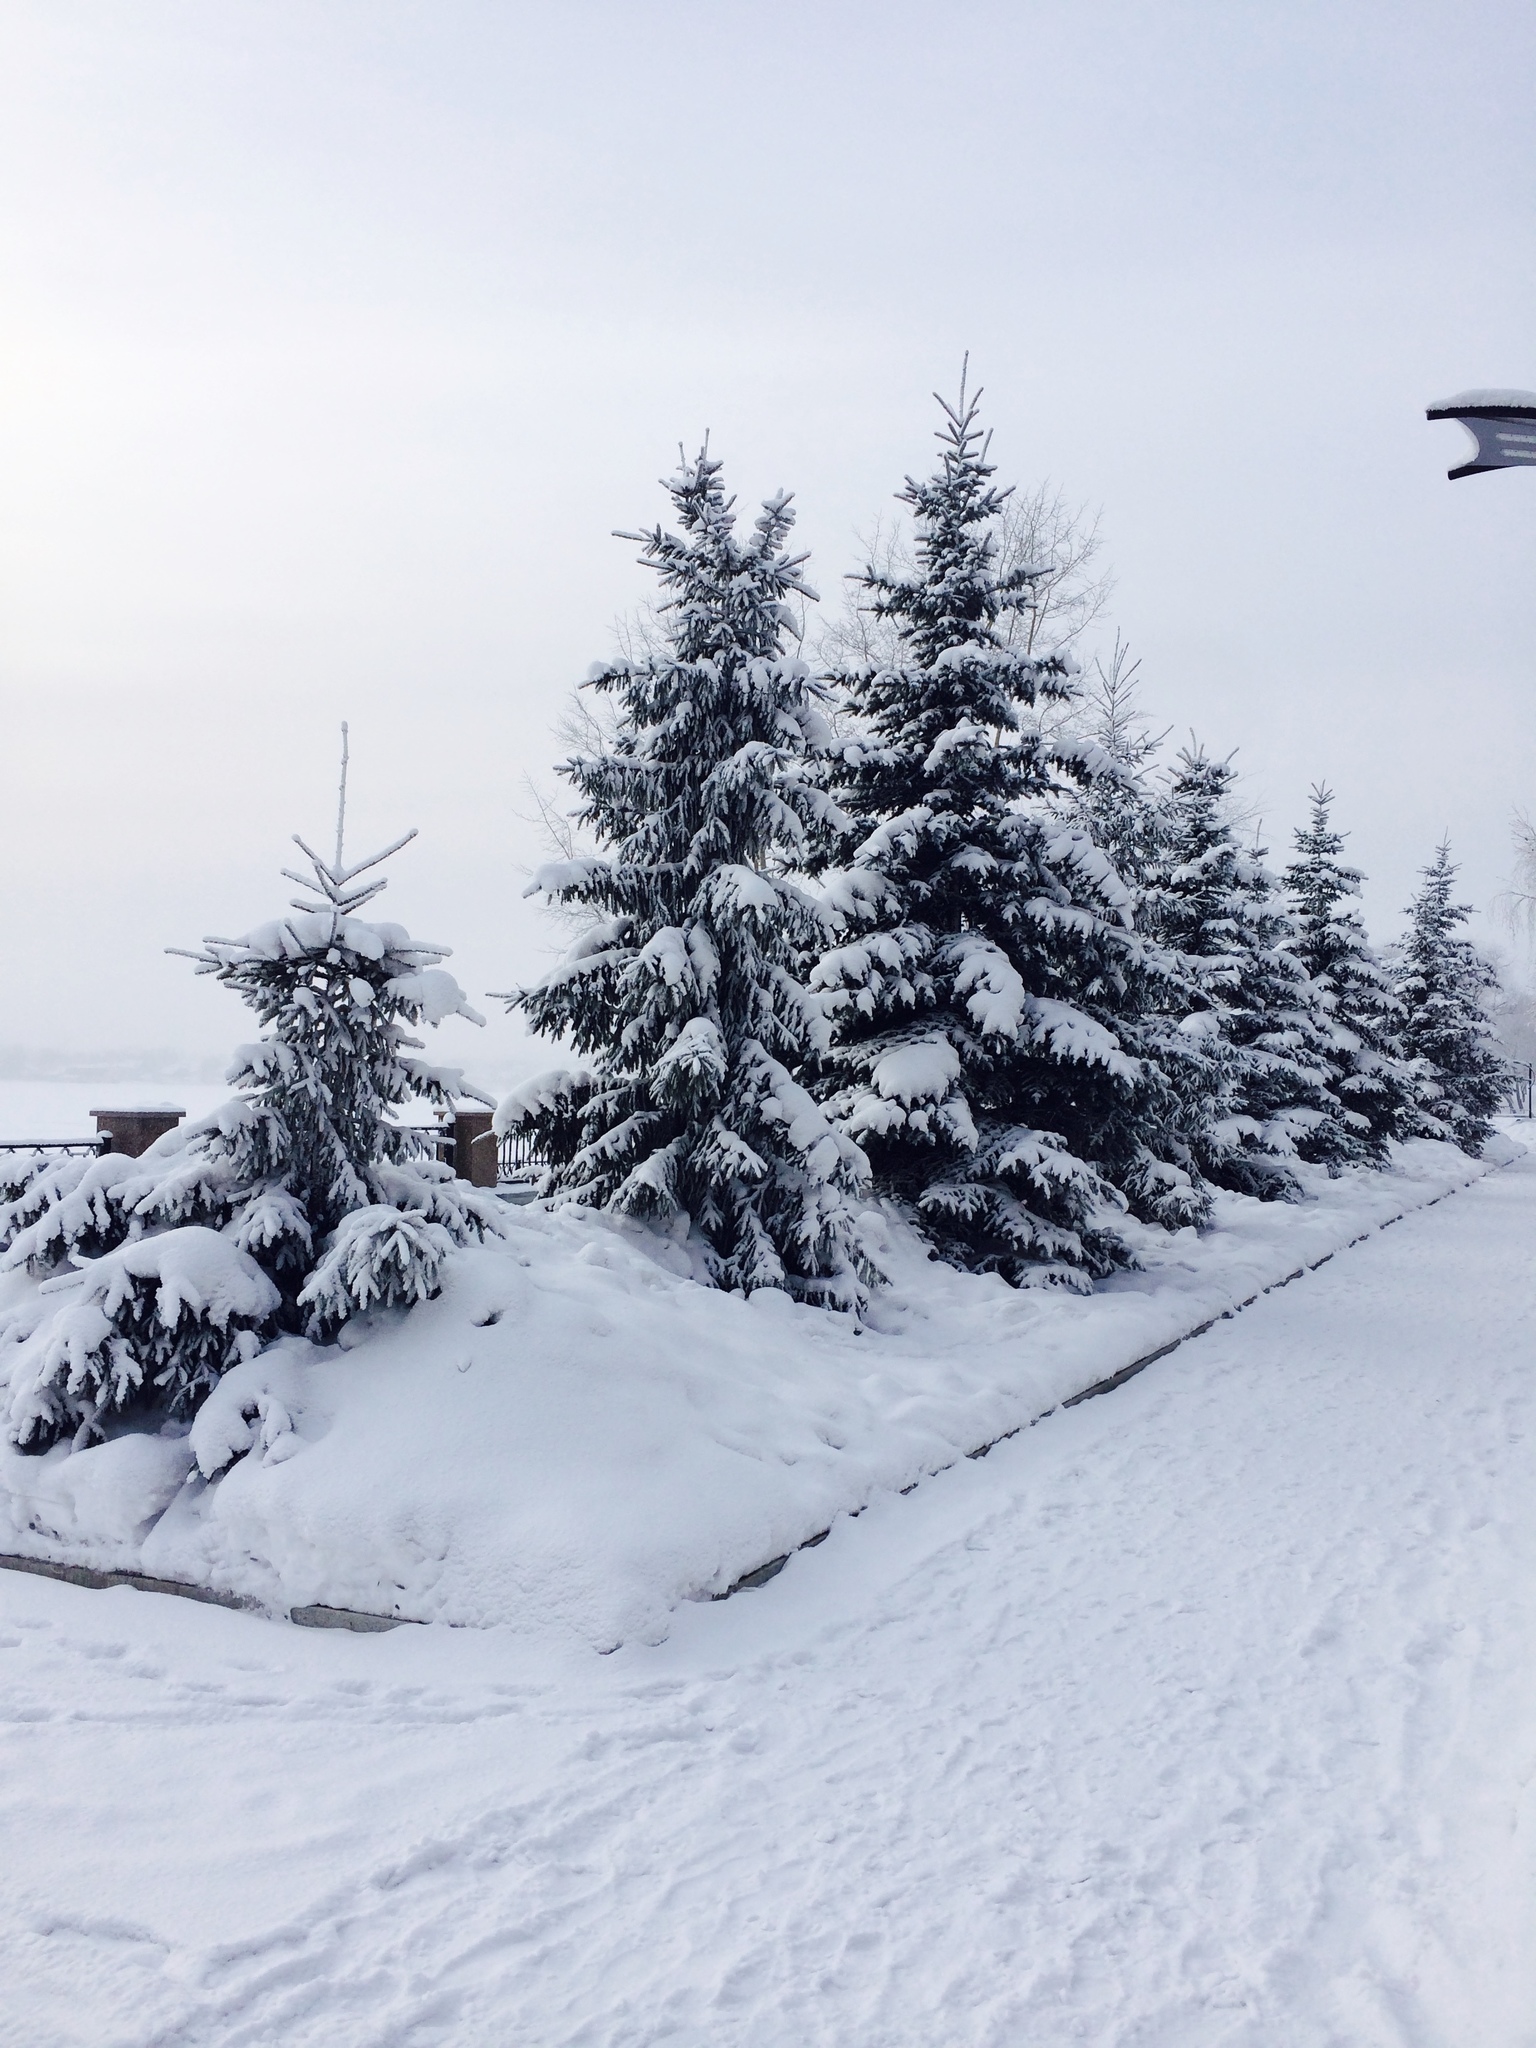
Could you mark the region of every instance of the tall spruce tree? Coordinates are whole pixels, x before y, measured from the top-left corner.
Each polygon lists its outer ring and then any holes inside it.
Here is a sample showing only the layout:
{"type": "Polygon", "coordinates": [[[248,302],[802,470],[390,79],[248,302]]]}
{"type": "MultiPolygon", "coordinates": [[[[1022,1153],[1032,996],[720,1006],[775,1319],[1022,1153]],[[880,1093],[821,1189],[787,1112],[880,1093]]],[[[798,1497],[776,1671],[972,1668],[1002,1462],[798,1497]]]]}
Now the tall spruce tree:
{"type": "Polygon", "coordinates": [[[550,1190],[607,1209],[689,1229],[716,1284],[731,1289],[784,1288],[804,1300],[840,1307],[857,1305],[864,1262],[847,1203],[868,1175],[859,1148],[834,1129],[794,1074],[815,1054],[825,1029],[799,975],[824,938],[820,910],[788,873],[829,808],[807,767],[829,735],[805,664],[784,652],[793,601],[814,596],[801,577],[805,557],[785,552],[794,516],[787,496],[771,498],[744,539],[721,483],[721,464],[705,450],[668,484],[680,531],[631,534],[662,585],[663,653],[596,667],[588,685],[615,698],[620,716],[611,746],[563,765],[606,857],[550,863],[532,887],[592,919],[555,971],[508,999],[540,1032],[563,1035],[592,1061],[591,1069],[546,1077],[501,1104],[498,1127],[527,1130],[551,1164],[550,1190]]]}
{"type": "Polygon", "coordinates": [[[1455,873],[1448,842],[1441,843],[1410,909],[1410,929],[1403,949],[1396,986],[1404,1011],[1401,1039],[1404,1054],[1420,1063],[1426,1082],[1419,1126],[1426,1134],[1447,1138],[1475,1157],[1487,1140],[1509,1076],[1484,1007],[1485,994],[1498,985],[1493,968],[1458,931],[1471,907],[1451,901],[1455,873]]]}
{"type": "Polygon", "coordinates": [[[1383,1163],[1388,1142],[1410,1135],[1418,1128],[1419,1081],[1414,1069],[1396,1050],[1403,1012],[1388,969],[1371,948],[1357,906],[1363,874],[1343,862],[1344,837],[1331,825],[1332,792],[1320,783],[1311,790],[1309,822],[1294,833],[1295,857],[1283,874],[1296,932],[1290,946],[1322,996],[1331,1030],[1332,1088],[1342,1103],[1365,1120],[1361,1150],[1374,1163],[1383,1163]]]}
{"type": "Polygon", "coordinates": [[[1144,905],[1154,935],[1181,958],[1196,1000],[1184,1031],[1221,1040],[1227,1088],[1211,1102],[1211,1114],[1195,1148],[1204,1173],[1219,1185],[1266,1199],[1296,1199],[1301,1191],[1288,1162],[1299,1159],[1337,1169],[1362,1157],[1368,1126],[1333,1093],[1332,1037],[1324,1005],[1293,948],[1295,929],[1277,900],[1262,848],[1244,849],[1239,842],[1230,799],[1237,771],[1194,746],[1180,753],[1161,808],[1159,849],[1144,905]]]}
{"type": "Polygon", "coordinates": [[[1097,747],[1041,728],[1041,713],[1071,698],[1073,667],[1062,657],[1031,658],[1009,646],[1008,620],[1029,608],[1041,566],[997,567],[995,525],[1005,501],[963,382],[958,405],[943,402],[938,471],[899,493],[915,522],[915,573],[896,577],[871,565],[856,579],[876,620],[894,629],[896,662],[843,672],[839,679],[853,733],[840,749],[831,783],[849,826],[821,859],[840,863],[824,885],[840,934],[812,977],[834,1031],[822,1085],[831,1115],[866,1150],[881,1189],[910,1203],[936,1248],[954,1263],[1021,1283],[1043,1280],[1081,1287],[1130,1259],[1113,1217],[1125,1204],[1116,1176],[1169,1221],[1198,1219],[1204,1194],[1172,1153],[1155,1158],[1145,1139],[1160,1078],[1122,1044],[1113,1023],[1146,963],[1129,918],[1129,892],[1089,830],[1055,811],[1064,785],[1112,768],[1097,747]]]}

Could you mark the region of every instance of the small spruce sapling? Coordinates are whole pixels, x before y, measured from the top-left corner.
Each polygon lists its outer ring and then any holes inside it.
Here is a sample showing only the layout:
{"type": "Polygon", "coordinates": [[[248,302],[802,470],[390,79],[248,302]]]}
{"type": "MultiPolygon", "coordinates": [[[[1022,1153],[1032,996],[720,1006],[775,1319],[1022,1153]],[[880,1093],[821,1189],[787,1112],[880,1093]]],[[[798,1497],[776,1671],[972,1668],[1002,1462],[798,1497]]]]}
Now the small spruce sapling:
{"type": "Polygon", "coordinates": [[[500,1226],[498,1205],[434,1161],[408,1156],[415,1143],[395,1115],[413,1097],[446,1108],[463,1086],[458,1071],[428,1066],[413,1028],[457,1014],[480,1022],[442,963],[449,949],[412,940],[400,925],[367,921],[357,914],[386,884],[373,871],[414,834],[360,864],[344,863],[339,822],[336,859],[327,863],[300,841],[313,870],[289,914],[238,939],[210,939],[189,958],[240,995],[263,1025],[260,1041],[240,1048],[229,1076],[238,1093],[210,1116],[162,1138],[139,1159],[116,1154],[55,1164],[0,1210],[0,1264],[38,1274],[42,1287],[0,1326],[0,1381],[8,1383],[10,1440],[36,1450],[69,1433],[82,1443],[101,1433],[102,1418],[137,1405],[189,1415],[224,1371],[282,1330],[328,1341],[353,1315],[414,1303],[434,1291],[451,1248],[500,1226]]]}
{"type": "Polygon", "coordinates": [[[351,867],[340,856],[328,864],[300,839],[312,875],[283,871],[309,893],[293,901],[292,914],[237,940],[209,939],[194,957],[199,972],[214,976],[241,996],[265,1027],[258,1043],[240,1049],[229,1077],[240,1093],[207,1143],[209,1157],[224,1161],[243,1196],[233,1223],[234,1239],[291,1287],[291,1318],[315,1339],[328,1340],[353,1314],[411,1304],[435,1291],[442,1260],[455,1244],[480,1235],[495,1209],[439,1164],[412,1156],[415,1142],[395,1114],[413,1098],[445,1112],[463,1087],[460,1073],[425,1062],[415,1028],[457,1015],[483,1023],[442,963],[450,949],[415,940],[399,925],[365,920],[357,915],[388,883],[373,871],[416,836],[412,833],[351,867]]]}

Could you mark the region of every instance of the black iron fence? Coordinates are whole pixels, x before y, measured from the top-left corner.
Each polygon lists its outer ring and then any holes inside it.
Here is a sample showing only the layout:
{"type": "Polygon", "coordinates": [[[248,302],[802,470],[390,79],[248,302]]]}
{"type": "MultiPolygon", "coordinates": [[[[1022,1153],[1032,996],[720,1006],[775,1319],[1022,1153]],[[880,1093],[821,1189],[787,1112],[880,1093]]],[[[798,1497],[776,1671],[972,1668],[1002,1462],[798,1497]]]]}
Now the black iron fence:
{"type": "Polygon", "coordinates": [[[521,1130],[512,1130],[500,1137],[498,1148],[499,1181],[513,1183],[529,1183],[536,1179],[548,1163],[537,1148],[530,1134],[521,1130]]]}
{"type": "MultiPolygon", "coordinates": [[[[54,1157],[94,1157],[112,1149],[111,1133],[103,1132],[93,1137],[49,1140],[0,1139],[0,1189],[15,1179],[24,1181],[33,1177],[28,1168],[36,1157],[38,1170],[54,1157]]],[[[497,1139],[487,1134],[479,1142],[496,1148],[498,1184],[528,1191],[537,1182],[547,1163],[529,1134],[514,1130],[497,1139]]],[[[404,1157],[441,1161],[469,1178],[469,1163],[457,1159],[458,1141],[453,1123],[393,1126],[405,1141],[404,1157]]]]}
{"type": "Polygon", "coordinates": [[[1536,1070],[1531,1063],[1513,1063],[1509,1070],[1510,1078],[1505,1090],[1504,1109],[1506,1114],[1529,1120],[1533,1118],[1533,1095],[1536,1091],[1536,1070]]]}
{"type": "Polygon", "coordinates": [[[102,1133],[91,1138],[47,1140],[0,1140],[0,1158],[9,1155],[46,1153],[67,1156],[95,1156],[111,1149],[110,1133],[102,1133]]]}
{"type": "MultiPolygon", "coordinates": [[[[537,1182],[547,1163],[529,1134],[515,1129],[498,1138],[487,1135],[472,1142],[496,1146],[498,1185],[527,1189],[537,1182]]],[[[407,1156],[435,1159],[446,1163],[468,1178],[467,1163],[458,1161],[456,1136],[452,1125],[396,1126],[410,1141],[407,1156]]]]}
{"type": "Polygon", "coordinates": [[[0,1141],[0,1202],[8,1203],[19,1198],[38,1177],[58,1160],[72,1157],[93,1158],[110,1147],[109,1134],[103,1133],[99,1136],[86,1139],[0,1141]]]}

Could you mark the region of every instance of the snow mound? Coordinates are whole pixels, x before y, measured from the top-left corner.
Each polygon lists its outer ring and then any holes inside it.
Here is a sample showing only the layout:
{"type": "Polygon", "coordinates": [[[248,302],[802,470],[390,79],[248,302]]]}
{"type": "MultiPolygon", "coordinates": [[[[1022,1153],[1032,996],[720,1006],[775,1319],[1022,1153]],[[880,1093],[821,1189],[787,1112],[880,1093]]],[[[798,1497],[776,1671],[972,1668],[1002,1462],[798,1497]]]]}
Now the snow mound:
{"type": "MultiPolygon", "coordinates": [[[[286,1338],[227,1372],[183,1439],[127,1435],[87,1452],[0,1453],[0,1548],[213,1586],[282,1609],[311,1602],[462,1624],[500,1624],[607,1649],[624,1640],[660,1640],[679,1602],[710,1597],[877,1498],[943,1468],[1373,1228],[1491,1170],[1445,1145],[1424,1141],[1400,1149],[1390,1172],[1300,1170],[1309,1199],[1291,1206],[1220,1196],[1213,1230],[1136,1235],[1143,1271],[1117,1274],[1086,1297],[1020,1290],[931,1261],[924,1242],[894,1210],[869,1208],[860,1223],[871,1258],[891,1277],[863,1325],[769,1290],[733,1296],[699,1285],[687,1243],[573,1207],[509,1209],[504,1235],[444,1255],[437,1298],[355,1317],[329,1347],[286,1338]]],[[[185,1231],[126,1248],[136,1259],[157,1258],[160,1286],[237,1288],[234,1269],[205,1273],[185,1231]]],[[[13,1273],[0,1283],[13,1314],[28,1283],[13,1273]]]]}

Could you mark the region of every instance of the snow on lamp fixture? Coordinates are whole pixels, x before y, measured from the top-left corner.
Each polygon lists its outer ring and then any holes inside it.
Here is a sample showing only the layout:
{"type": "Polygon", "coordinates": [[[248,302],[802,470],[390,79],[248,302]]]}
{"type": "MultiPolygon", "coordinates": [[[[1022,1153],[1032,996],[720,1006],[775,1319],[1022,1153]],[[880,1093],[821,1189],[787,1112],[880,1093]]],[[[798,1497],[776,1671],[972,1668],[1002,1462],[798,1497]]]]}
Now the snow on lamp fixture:
{"type": "Polygon", "coordinates": [[[1450,481],[1496,469],[1536,465],[1536,392],[1513,390],[1470,390],[1430,407],[1425,415],[1429,420],[1456,419],[1472,434],[1476,451],[1474,458],[1447,472],[1450,481]]]}

